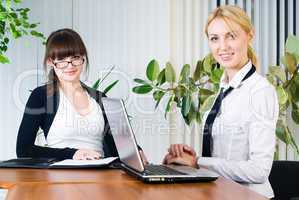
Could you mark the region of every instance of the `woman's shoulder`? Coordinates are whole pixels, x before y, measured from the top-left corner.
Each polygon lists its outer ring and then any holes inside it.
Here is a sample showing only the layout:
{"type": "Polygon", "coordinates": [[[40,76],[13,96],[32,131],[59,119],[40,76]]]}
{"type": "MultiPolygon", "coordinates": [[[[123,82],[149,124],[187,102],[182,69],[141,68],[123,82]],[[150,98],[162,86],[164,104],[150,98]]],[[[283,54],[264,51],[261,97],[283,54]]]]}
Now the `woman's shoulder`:
{"type": "Polygon", "coordinates": [[[45,100],[47,95],[47,85],[40,85],[42,86],[38,86],[32,90],[26,105],[26,107],[41,107],[45,104],[45,100]]]}
{"type": "Polygon", "coordinates": [[[39,97],[39,99],[44,100],[48,99],[46,98],[51,98],[55,96],[57,93],[57,89],[54,88],[56,88],[53,84],[49,83],[48,83],[41,85],[36,87],[36,88],[31,91],[31,93],[30,97],[35,98],[39,97]]]}
{"type": "Polygon", "coordinates": [[[255,73],[253,77],[251,78],[253,78],[250,85],[251,91],[265,90],[269,90],[270,91],[275,92],[275,88],[274,87],[265,77],[258,73],[255,73]]]}
{"type": "Polygon", "coordinates": [[[32,94],[42,94],[40,95],[45,94],[47,86],[47,84],[43,84],[45,85],[38,86],[34,89],[32,90],[32,94]]]}
{"type": "Polygon", "coordinates": [[[266,104],[276,106],[277,103],[278,105],[278,101],[275,87],[263,76],[259,74],[256,73],[253,80],[251,81],[251,85],[248,92],[250,95],[251,103],[252,101],[253,105],[257,105],[264,106],[265,108],[267,107],[266,104]]]}
{"type": "Polygon", "coordinates": [[[263,123],[267,121],[271,123],[271,125],[275,126],[275,125],[277,118],[279,110],[278,100],[275,88],[274,87],[265,77],[259,74],[258,74],[254,76],[254,80],[251,82],[251,86],[249,90],[250,103],[248,108],[253,115],[255,117],[261,121],[263,121],[263,123]],[[272,122],[275,122],[275,123],[272,124],[272,122]]]}

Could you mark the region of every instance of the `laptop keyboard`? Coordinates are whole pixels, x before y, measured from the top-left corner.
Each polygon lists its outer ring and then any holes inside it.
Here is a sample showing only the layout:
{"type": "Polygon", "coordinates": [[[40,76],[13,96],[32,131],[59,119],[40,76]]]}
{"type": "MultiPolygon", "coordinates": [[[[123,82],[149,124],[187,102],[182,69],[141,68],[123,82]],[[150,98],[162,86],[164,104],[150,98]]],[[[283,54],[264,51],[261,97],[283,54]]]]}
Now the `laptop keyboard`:
{"type": "Polygon", "coordinates": [[[144,167],[146,168],[145,169],[144,173],[148,175],[186,175],[186,174],[170,168],[166,166],[162,165],[148,165],[144,167]]]}

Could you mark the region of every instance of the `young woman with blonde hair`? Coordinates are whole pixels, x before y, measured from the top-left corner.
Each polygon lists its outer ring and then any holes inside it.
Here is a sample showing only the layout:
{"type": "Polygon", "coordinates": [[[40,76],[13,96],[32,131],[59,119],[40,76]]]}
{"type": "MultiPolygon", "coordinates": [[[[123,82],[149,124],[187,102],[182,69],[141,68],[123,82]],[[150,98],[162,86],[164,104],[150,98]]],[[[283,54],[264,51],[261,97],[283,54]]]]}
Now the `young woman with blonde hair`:
{"type": "Polygon", "coordinates": [[[168,154],[165,157],[163,162],[167,164],[175,163],[197,167],[202,167],[207,168],[216,172],[220,175],[245,185],[257,192],[269,198],[273,197],[273,192],[268,179],[272,164],[275,146],[275,129],[279,111],[276,93],[274,88],[266,79],[256,72],[258,65],[256,57],[252,47],[252,42],[254,35],[254,29],[249,17],[242,9],[236,6],[227,5],[216,8],[209,16],[205,28],[209,46],[212,54],[215,59],[224,69],[220,84],[220,90],[210,111],[205,113],[203,123],[203,135],[202,156],[197,157],[193,149],[185,144],[174,144],[170,146],[168,154]]]}

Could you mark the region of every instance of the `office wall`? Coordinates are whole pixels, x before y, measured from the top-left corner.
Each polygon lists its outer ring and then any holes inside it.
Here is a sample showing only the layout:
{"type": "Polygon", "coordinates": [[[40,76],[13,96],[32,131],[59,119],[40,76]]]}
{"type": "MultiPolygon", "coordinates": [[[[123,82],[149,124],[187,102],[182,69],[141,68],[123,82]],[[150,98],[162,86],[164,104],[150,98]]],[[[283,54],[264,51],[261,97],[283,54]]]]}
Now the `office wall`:
{"type": "MultiPolygon", "coordinates": [[[[88,49],[90,60],[90,72],[88,77],[82,77],[86,83],[91,84],[99,77],[103,76],[111,66],[116,66],[115,70],[104,83],[103,87],[114,80],[121,80],[108,95],[112,97],[125,98],[129,113],[132,117],[132,123],[139,143],[144,149],[151,161],[159,163],[171,142],[185,142],[195,147],[199,152],[200,137],[198,131],[199,127],[186,127],[178,115],[173,114],[168,121],[164,119],[163,105],[154,111],[154,103],[150,95],[135,95],[130,91],[134,84],[132,79],[136,77],[144,78],[146,65],[154,57],[162,64],[169,60],[173,62],[178,73],[183,63],[194,63],[208,52],[208,47],[203,31],[204,24],[209,12],[218,5],[227,4],[237,4],[245,9],[252,19],[256,29],[256,35],[254,47],[259,56],[263,75],[267,72],[267,66],[277,64],[278,58],[282,55],[285,36],[293,32],[298,34],[298,13],[294,19],[294,6],[298,8],[298,3],[292,0],[285,1],[281,0],[274,1],[270,0],[188,0],[66,0],[25,0],[23,6],[31,8],[30,18],[36,22],[41,22],[39,30],[47,36],[54,30],[65,27],[73,28],[80,33],[88,49]],[[279,32],[277,28],[279,18],[279,32]],[[286,21],[286,12],[288,16],[286,21]]],[[[0,100],[0,160],[15,157],[15,144],[17,132],[26,100],[30,94],[30,90],[43,83],[45,79],[42,67],[44,47],[38,40],[31,38],[23,38],[12,43],[9,48],[8,55],[11,59],[11,65],[0,65],[0,90],[2,94],[0,100]]],[[[290,155],[294,154],[290,151],[290,155]]]]}
{"type": "MultiPolygon", "coordinates": [[[[78,0],[53,1],[45,0],[32,0],[23,2],[24,7],[31,7],[31,20],[42,22],[38,29],[47,36],[54,30],[65,27],[73,28],[80,33],[88,49],[90,61],[90,71],[88,77],[83,77],[84,81],[90,85],[98,78],[103,76],[111,66],[116,66],[115,70],[103,84],[103,88],[116,79],[120,81],[108,95],[112,97],[125,98],[129,113],[132,117],[132,123],[136,133],[138,141],[153,161],[160,161],[168,145],[168,123],[159,110],[153,111],[154,103],[149,96],[137,96],[130,91],[134,84],[132,78],[145,76],[144,70],[149,61],[154,58],[164,63],[169,59],[169,2],[157,0],[132,0],[128,1],[116,0],[90,0],[86,1],[78,0]]],[[[1,65],[0,70],[1,79],[0,90],[4,94],[0,101],[1,114],[0,119],[1,134],[0,147],[0,160],[15,157],[15,141],[25,103],[30,94],[30,90],[43,83],[45,79],[42,65],[44,48],[37,39],[25,38],[14,42],[9,48],[8,56],[13,62],[8,65],[1,65]]]]}

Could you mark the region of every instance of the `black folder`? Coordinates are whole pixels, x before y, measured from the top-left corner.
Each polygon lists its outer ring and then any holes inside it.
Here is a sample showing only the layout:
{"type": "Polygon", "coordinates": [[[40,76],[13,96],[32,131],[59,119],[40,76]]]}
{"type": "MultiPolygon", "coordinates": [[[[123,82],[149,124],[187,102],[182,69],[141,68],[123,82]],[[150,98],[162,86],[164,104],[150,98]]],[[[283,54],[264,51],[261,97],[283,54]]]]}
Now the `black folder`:
{"type": "Polygon", "coordinates": [[[119,159],[116,159],[108,163],[102,164],[88,164],[87,160],[87,164],[77,165],[51,165],[53,164],[62,160],[60,160],[53,158],[15,158],[17,159],[12,159],[0,162],[0,168],[26,168],[47,169],[68,169],[89,168],[117,168],[119,165],[119,159]]]}

